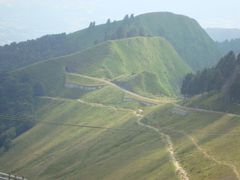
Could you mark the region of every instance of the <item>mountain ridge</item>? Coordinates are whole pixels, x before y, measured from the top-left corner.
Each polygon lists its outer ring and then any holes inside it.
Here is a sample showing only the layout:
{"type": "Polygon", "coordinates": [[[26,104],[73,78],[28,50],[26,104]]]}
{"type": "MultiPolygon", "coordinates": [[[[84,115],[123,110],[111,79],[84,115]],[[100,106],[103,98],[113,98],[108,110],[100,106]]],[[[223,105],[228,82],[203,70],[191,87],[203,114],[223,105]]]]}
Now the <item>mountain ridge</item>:
{"type": "Polygon", "coordinates": [[[106,24],[96,25],[92,22],[90,27],[68,34],[63,33],[55,35],[48,35],[38,39],[19,43],[13,43],[10,45],[0,47],[0,64],[1,70],[13,70],[30,64],[35,62],[76,52],[93,46],[107,40],[122,39],[137,36],[160,36],[169,41],[181,56],[184,61],[186,61],[193,70],[197,70],[210,65],[214,65],[219,55],[216,45],[195,20],[186,16],[173,14],[168,12],[157,12],[153,13],[148,13],[134,17],[135,16],[127,16],[122,20],[118,21],[108,22],[106,24]]]}
{"type": "MultiPolygon", "coordinates": [[[[83,74],[113,80],[122,75],[122,78],[116,82],[129,82],[127,77],[132,76],[141,75],[143,79],[140,79],[141,83],[135,83],[131,85],[133,91],[144,93],[145,86],[148,81],[145,78],[149,75],[155,79],[155,83],[150,84],[151,86],[155,86],[154,91],[147,88],[150,94],[154,93],[158,94],[162,92],[163,94],[168,96],[175,95],[180,92],[179,88],[184,75],[191,71],[188,65],[184,63],[184,62],[172,46],[165,39],[158,37],[132,37],[132,38],[117,40],[107,41],[88,49],[75,53],[31,65],[18,71],[19,74],[26,72],[37,79],[41,79],[48,84],[46,87],[53,87],[52,83],[49,84],[50,79],[55,77],[63,82],[64,80],[64,75],[66,72],[83,74]],[[43,68],[51,68],[48,73],[51,78],[42,78],[45,76],[43,68]]],[[[62,83],[53,80],[54,83],[61,83],[56,87],[60,87],[62,83]]]]}

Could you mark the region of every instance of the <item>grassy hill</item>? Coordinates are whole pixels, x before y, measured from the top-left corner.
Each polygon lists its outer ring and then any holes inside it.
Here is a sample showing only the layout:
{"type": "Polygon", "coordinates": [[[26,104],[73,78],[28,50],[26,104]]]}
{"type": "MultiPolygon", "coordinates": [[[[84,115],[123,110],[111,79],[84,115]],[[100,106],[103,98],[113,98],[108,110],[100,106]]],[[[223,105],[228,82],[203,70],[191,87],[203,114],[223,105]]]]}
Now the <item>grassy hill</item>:
{"type": "MultiPolygon", "coordinates": [[[[141,126],[136,122],[139,118],[129,109],[117,109],[109,107],[102,107],[89,104],[84,104],[75,100],[59,99],[40,99],[38,110],[35,115],[37,118],[36,126],[15,140],[12,148],[7,152],[0,155],[0,167],[2,171],[10,171],[14,174],[23,175],[30,179],[141,179],[179,179],[178,173],[175,172],[174,165],[168,151],[167,145],[164,139],[161,135],[146,127],[141,126]]],[[[186,171],[189,179],[236,179],[236,173],[240,169],[238,148],[233,148],[239,146],[236,133],[240,129],[239,118],[219,113],[203,112],[172,105],[165,105],[158,107],[144,108],[144,113],[145,117],[141,120],[144,124],[157,128],[171,138],[177,159],[186,171]]]]}
{"type": "MultiPolygon", "coordinates": [[[[26,73],[39,80],[45,80],[45,86],[49,96],[55,97],[40,97],[36,105],[38,109],[34,112],[35,126],[31,129],[14,140],[12,146],[9,151],[0,154],[0,170],[14,174],[23,175],[29,179],[96,179],[180,179],[179,169],[175,170],[178,163],[190,179],[239,179],[240,161],[238,150],[240,145],[238,139],[240,125],[239,116],[204,110],[183,107],[171,104],[152,105],[144,104],[136,100],[131,99],[127,93],[108,84],[100,88],[84,94],[74,99],[56,97],[68,88],[64,86],[66,82],[77,85],[94,86],[101,86],[103,81],[96,80],[103,78],[117,82],[129,81],[130,85],[137,75],[139,69],[144,67],[147,71],[151,66],[151,61],[141,60],[142,54],[138,55],[143,50],[141,47],[147,42],[148,47],[155,47],[162,43],[167,47],[166,41],[160,38],[130,38],[130,39],[107,42],[82,52],[40,63],[25,68],[17,73],[26,73]],[[134,59],[130,62],[133,67],[121,65],[132,59],[119,51],[127,46],[130,51],[133,44],[140,49],[136,52],[137,63],[147,63],[143,66],[136,64],[134,59]],[[124,59],[116,58],[117,62],[113,73],[109,73],[116,55],[123,55],[124,59]],[[98,60],[92,58],[95,54],[102,54],[98,60]],[[75,71],[70,75],[64,70],[75,71]],[[134,70],[137,72],[131,75],[130,70],[134,70]],[[86,72],[86,67],[93,68],[86,72]],[[48,69],[53,68],[53,71],[44,71],[48,69]],[[83,77],[77,73],[86,74],[83,77]],[[78,62],[84,61],[87,65],[78,62]],[[86,65],[82,68],[79,64],[86,65]],[[105,67],[99,66],[99,64],[105,65],[105,67]],[[117,53],[113,54],[118,49],[117,53]]],[[[168,68],[171,58],[167,62],[160,59],[153,63],[165,63],[168,68]]],[[[25,121],[15,116],[5,118],[17,121],[25,121]]],[[[157,74],[157,66],[151,71],[157,74]]],[[[162,49],[157,49],[160,57],[162,49]]]]}
{"type": "Polygon", "coordinates": [[[166,12],[157,12],[155,13],[150,13],[137,16],[125,25],[125,21],[120,21],[114,22],[110,24],[102,25],[97,26],[90,30],[86,29],[79,31],[69,35],[70,41],[75,41],[80,43],[79,46],[82,47],[86,46],[91,47],[96,41],[100,42],[104,41],[105,33],[116,33],[119,28],[127,26],[128,31],[134,29],[139,32],[143,31],[145,35],[150,36],[159,36],[163,37],[170,42],[183,59],[191,68],[195,70],[212,65],[214,65],[219,57],[219,53],[215,44],[211,38],[207,34],[194,19],[184,16],[166,12]]]}
{"type": "Polygon", "coordinates": [[[196,21],[188,17],[166,12],[158,12],[156,13],[150,13],[141,15],[134,17],[129,17],[119,21],[109,22],[105,24],[93,26],[87,28],[70,34],[49,35],[35,40],[7,45],[0,48],[0,69],[9,70],[13,70],[17,68],[26,66],[30,64],[50,58],[65,55],[89,48],[108,40],[123,39],[136,36],[159,36],[165,38],[174,47],[181,57],[194,71],[215,64],[219,54],[216,45],[210,37],[205,32],[196,21]]]}
{"type": "Polygon", "coordinates": [[[194,70],[202,69],[204,67],[208,67],[215,64],[219,56],[219,54],[213,41],[194,19],[185,16],[168,13],[151,13],[139,16],[137,19],[139,19],[140,24],[144,24],[145,28],[146,28],[148,33],[154,36],[158,35],[163,37],[167,39],[173,46],[187,64],[194,70]]]}
{"type": "Polygon", "coordinates": [[[240,165],[240,157],[238,151],[240,144],[238,140],[239,136],[239,131],[240,125],[239,116],[236,116],[229,114],[208,111],[203,111],[199,109],[189,109],[184,107],[169,105],[162,107],[150,114],[142,121],[151,126],[159,128],[163,132],[167,134],[171,137],[178,158],[188,174],[189,179],[199,180],[204,179],[239,179],[240,165]]]}
{"type": "MultiPolygon", "coordinates": [[[[136,37],[132,38],[105,42],[87,50],[66,56],[58,58],[41,63],[35,64],[19,71],[19,72],[27,74],[37,80],[42,81],[48,94],[57,94],[62,89],[63,89],[66,77],[65,76],[66,72],[76,73],[101,78],[105,78],[118,84],[127,84],[131,91],[146,95],[171,96],[177,95],[180,91],[181,81],[186,74],[191,71],[171,45],[164,39],[157,37],[136,37]]],[[[76,83],[76,79],[72,80],[76,83]]],[[[81,79],[80,82],[85,80],[81,79]]]]}
{"type": "Polygon", "coordinates": [[[137,126],[136,122],[137,118],[130,110],[115,110],[112,108],[91,106],[74,101],[60,100],[42,100],[42,104],[36,115],[38,120],[37,125],[14,142],[14,147],[8,152],[1,156],[0,161],[1,170],[6,171],[11,170],[13,173],[22,174],[31,179],[101,179],[136,179],[143,179],[147,177],[154,179],[159,176],[165,178],[173,178],[177,179],[173,167],[169,161],[166,161],[167,153],[159,138],[159,136],[152,132],[146,133],[143,128],[137,126]],[[92,128],[84,128],[76,126],[71,126],[71,124],[75,124],[99,127],[106,127],[110,129],[92,128]]]}

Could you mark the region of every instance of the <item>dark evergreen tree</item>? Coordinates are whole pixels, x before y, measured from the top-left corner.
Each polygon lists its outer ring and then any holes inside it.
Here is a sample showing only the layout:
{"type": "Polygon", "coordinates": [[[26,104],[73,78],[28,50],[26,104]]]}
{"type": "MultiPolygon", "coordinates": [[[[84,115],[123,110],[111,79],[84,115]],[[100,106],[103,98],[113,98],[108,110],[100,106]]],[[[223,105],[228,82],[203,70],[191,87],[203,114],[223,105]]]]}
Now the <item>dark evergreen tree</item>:
{"type": "Polygon", "coordinates": [[[33,92],[34,96],[44,96],[45,92],[45,89],[43,83],[40,82],[36,82],[33,87],[33,92]]]}
{"type": "Polygon", "coordinates": [[[134,18],[134,14],[132,14],[131,13],[130,20],[134,20],[135,16],[134,18]]]}
{"type": "Polygon", "coordinates": [[[220,70],[222,74],[225,79],[228,78],[230,77],[228,76],[230,76],[232,72],[235,67],[236,63],[236,57],[233,51],[230,51],[227,55],[222,58],[218,64],[217,63],[216,69],[219,69],[220,70]]]}
{"type": "Polygon", "coordinates": [[[139,30],[139,35],[142,36],[146,36],[146,34],[144,28],[141,27],[139,30]]]}
{"type": "Polygon", "coordinates": [[[16,74],[4,73],[0,73],[0,148],[4,148],[6,150],[10,149],[12,139],[21,134],[33,126],[33,121],[31,115],[33,108],[34,99],[36,96],[40,96],[44,95],[44,87],[43,83],[39,82],[33,82],[35,81],[25,74],[18,76],[16,74]]]}
{"type": "Polygon", "coordinates": [[[193,81],[194,76],[191,72],[189,75],[188,73],[183,81],[181,89],[182,94],[185,95],[192,95],[188,92],[190,92],[191,85],[192,79],[193,81]]]}
{"type": "Polygon", "coordinates": [[[136,27],[132,27],[127,33],[127,37],[132,37],[140,35],[139,34],[138,29],[136,27]]]}
{"type": "Polygon", "coordinates": [[[125,16],[123,20],[125,22],[127,22],[129,19],[129,15],[128,14],[126,15],[125,16]]]}
{"type": "Polygon", "coordinates": [[[231,102],[240,103],[240,74],[238,74],[238,75],[231,86],[230,87],[230,91],[229,93],[231,102]]]}

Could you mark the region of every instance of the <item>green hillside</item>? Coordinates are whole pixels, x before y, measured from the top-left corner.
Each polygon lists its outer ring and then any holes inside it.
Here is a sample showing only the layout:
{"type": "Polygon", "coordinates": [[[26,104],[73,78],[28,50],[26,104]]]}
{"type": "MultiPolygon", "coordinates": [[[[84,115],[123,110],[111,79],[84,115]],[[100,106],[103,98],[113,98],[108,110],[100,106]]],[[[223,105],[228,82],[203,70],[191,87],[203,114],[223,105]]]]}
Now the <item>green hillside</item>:
{"type": "Polygon", "coordinates": [[[177,95],[180,91],[180,87],[182,79],[187,73],[191,72],[189,67],[185,64],[173,47],[165,40],[161,38],[141,37],[136,37],[129,39],[110,41],[98,45],[85,51],[58,58],[41,63],[35,64],[19,71],[26,73],[38,80],[42,79],[43,83],[50,94],[58,94],[58,91],[62,89],[64,85],[66,72],[76,73],[101,78],[105,78],[117,84],[119,83],[128,84],[130,90],[144,95],[171,96],[177,95]]]}
{"type": "Polygon", "coordinates": [[[100,42],[105,41],[105,35],[110,33],[110,39],[114,35],[113,39],[139,35],[150,36],[159,36],[163,37],[170,42],[177,51],[190,67],[195,70],[214,65],[219,57],[219,53],[216,46],[214,42],[200,26],[195,20],[184,16],[166,12],[158,12],[154,13],[150,13],[137,16],[135,18],[121,21],[113,22],[113,23],[96,26],[91,29],[85,29],[68,35],[71,42],[78,42],[80,48],[87,47],[91,47],[96,42],[100,42]],[[122,33],[118,34],[120,29],[122,33]]]}
{"type": "Polygon", "coordinates": [[[204,67],[208,67],[215,64],[219,56],[218,52],[215,45],[213,41],[195,20],[185,16],[172,14],[173,13],[148,13],[150,14],[142,15],[138,17],[140,24],[144,24],[144,28],[147,30],[148,34],[155,36],[159,35],[166,38],[173,46],[190,67],[195,70],[201,69],[204,67]]]}
{"type": "Polygon", "coordinates": [[[186,99],[186,104],[188,105],[200,107],[210,109],[235,112],[239,110],[240,96],[239,94],[240,90],[240,55],[235,54],[232,50],[228,54],[221,58],[217,65],[214,67],[206,69],[195,74],[188,74],[185,78],[181,90],[182,94],[191,98],[186,99]]]}
{"type": "Polygon", "coordinates": [[[10,45],[0,47],[0,70],[12,70],[29,65],[30,64],[51,58],[65,55],[89,48],[108,40],[124,39],[126,38],[138,36],[158,36],[165,38],[176,50],[182,58],[194,71],[215,64],[219,56],[218,50],[216,45],[195,20],[188,17],[166,12],[158,12],[156,13],[150,13],[137,16],[126,16],[123,20],[119,21],[107,22],[106,24],[98,25],[91,24],[88,28],[69,34],[48,35],[38,39],[19,43],[13,43],[10,45]]]}
{"type": "Polygon", "coordinates": [[[157,128],[162,132],[169,135],[174,145],[175,152],[177,156],[188,175],[189,179],[199,180],[206,179],[231,179],[236,180],[240,178],[240,158],[238,150],[240,144],[238,140],[239,136],[240,120],[239,122],[240,116],[210,111],[206,111],[199,109],[188,108],[179,106],[167,105],[155,111],[142,120],[144,123],[157,128]]]}
{"type": "Polygon", "coordinates": [[[23,175],[29,179],[128,179],[179,179],[179,175],[174,166],[173,160],[169,153],[168,145],[164,137],[159,133],[154,132],[156,129],[168,136],[173,144],[174,154],[180,164],[184,169],[190,179],[237,179],[239,167],[240,169],[238,148],[232,148],[239,146],[236,134],[240,129],[239,117],[231,116],[222,113],[206,112],[177,106],[169,105],[144,109],[144,117],[137,117],[131,109],[125,109],[81,103],[75,100],[69,100],[54,98],[49,98],[40,100],[39,109],[35,113],[37,120],[35,127],[19,137],[15,140],[11,149],[0,156],[0,167],[2,171],[10,171],[14,174],[23,175]]]}

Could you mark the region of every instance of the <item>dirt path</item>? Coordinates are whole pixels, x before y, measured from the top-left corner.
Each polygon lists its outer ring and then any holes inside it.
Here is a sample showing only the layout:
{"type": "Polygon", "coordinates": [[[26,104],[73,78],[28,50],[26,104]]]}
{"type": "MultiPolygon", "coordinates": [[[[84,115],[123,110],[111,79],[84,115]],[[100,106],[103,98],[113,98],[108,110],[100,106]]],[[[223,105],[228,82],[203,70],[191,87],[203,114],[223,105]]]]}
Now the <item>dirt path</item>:
{"type": "Polygon", "coordinates": [[[151,103],[154,104],[158,104],[163,103],[163,102],[157,99],[154,99],[142,96],[133,92],[127,90],[113,83],[112,82],[102,78],[98,78],[85,75],[72,73],[68,73],[70,74],[81,77],[86,78],[100,82],[113,87],[118,89],[124,92],[129,95],[130,95],[138,100],[145,102],[151,103]]]}
{"type": "Polygon", "coordinates": [[[183,109],[193,111],[199,112],[212,113],[223,115],[227,115],[233,117],[239,117],[240,119],[240,115],[238,114],[229,113],[218,111],[204,109],[198,108],[189,107],[185,106],[182,106],[178,104],[173,104],[176,106],[183,109]]]}
{"type": "Polygon", "coordinates": [[[100,103],[94,103],[85,101],[81,99],[70,99],[58,97],[54,97],[44,96],[40,98],[45,99],[56,100],[63,101],[67,101],[76,102],[76,101],[81,103],[84,104],[94,107],[101,107],[111,109],[115,111],[121,110],[122,111],[130,111],[135,114],[136,112],[134,110],[126,108],[117,107],[109,105],[105,105],[100,103]]]}
{"type": "MultiPolygon", "coordinates": [[[[137,123],[141,126],[147,127],[148,128],[160,134],[161,136],[165,141],[167,145],[167,150],[169,153],[177,173],[180,179],[185,180],[189,180],[188,174],[187,173],[181,165],[179,161],[177,160],[176,155],[174,151],[173,144],[170,136],[162,132],[158,129],[152,126],[142,123],[141,120],[144,116],[143,115],[138,113],[138,112],[131,109],[120,108],[112,106],[104,105],[105,104],[87,102],[83,100],[79,99],[77,101],[81,103],[87,104],[94,107],[101,107],[110,108],[116,111],[119,110],[130,111],[137,117],[138,117],[137,123]]],[[[133,92],[127,90],[105,79],[93,77],[88,76],[79,74],[72,74],[74,75],[85,78],[91,79],[118,89],[127,94],[130,95],[138,100],[145,102],[151,103],[156,105],[158,104],[162,104],[163,102],[158,99],[154,99],[142,96],[133,92]]],[[[240,180],[240,175],[238,171],[236,166],[227,162],[217,160],[216,158],[209,154],[204,149],[200,147],[194,138],[186,134],[185,134],[192,142],[201,153],[207,158],[221,165],[227,166],[228,167],[232,169],[238,180],[240,180]]],[[[203,112],[208,113],[213,113],[235,117],[240,117],[240,115],[222,112],[219,111],[209,110],[199,108],[195,108],[183,106],[170,102],[171,103],[176,106],[183,109],[191,111],[203,112]]],[[[66,100],[68,99],[61,98],[43,97],[58,100],[66,100]]],[[[70,101],[74,101],[76,100],[72,100],[70,101]]]]}
{"type": "Polygon", "coordinates": [[[236,176],[237,179],[240,180],[240,175],[238,171],[236,166],[230,163],[223,161],[218,160],[214,157],[211,155],[205,150],[201,147],[199,145],[195,139],[191,136],[187,134],[184,133],[184,135],[188,137],[199,151],[208,159],[213,161],[220,165],[223,165],[228,167],[231,168],[236,176]]]}
{"type": "Polygon", "coordinates": [[[173,144],[169,135],[166,134],[159,131],[160,130],[152,126],[148,125],[145,124],[141,122],[141,119],[140,119],[136,122],[141,126],[143,126],[147,128],[151,129],[161,135],[162,139],[163,138],[167,145],[167,151],[169,152],[171,159],[172,162],[176,170],[177,175],[178,175],[181,180],[189,180],[188,174],[187,173],[181,165],[179,161],[177,160],[175,152],[173,146],[173,144]]]}
{"type": "MultiPolygon", "coordinates": [[[[96,107],[103,107],[110,108],[116,110],[126,110],[131,112],[137,117],[138,117],[137,123],[141,126],[147,127],[148,128],[160,134],[161,136],[165,141],[167,145],[167,150],[169,153],[174,166],[176,170],[177,175],[179,176],[181,180],[189,180],[188,176],[186,172],[180,164],[176,157],[173,146],[170,136],[159,131],[160,130],[156,128],[145,124],[141,122],[141,121],[144,116],[138,112],[130,109],[119,108],[112,106],[108,106],[101,104],[95,103],[91,103],[78,99],[77,101],[82,103],[90,105],[96,107]]],[[[75,100],[70,100],[62,98],[50,97],[42,97],[46,99],[57,100],[73,101],[75,100]]]]}

